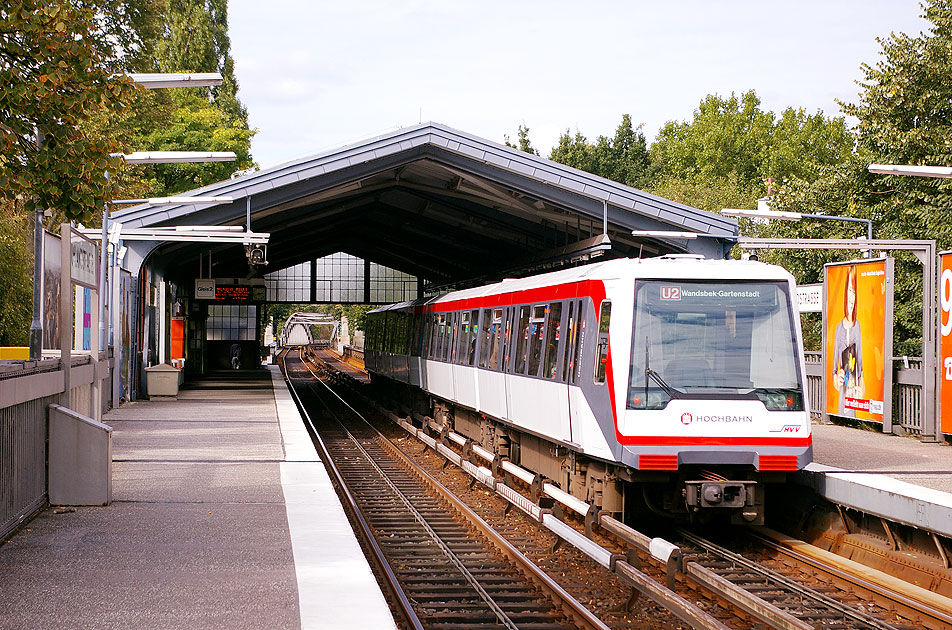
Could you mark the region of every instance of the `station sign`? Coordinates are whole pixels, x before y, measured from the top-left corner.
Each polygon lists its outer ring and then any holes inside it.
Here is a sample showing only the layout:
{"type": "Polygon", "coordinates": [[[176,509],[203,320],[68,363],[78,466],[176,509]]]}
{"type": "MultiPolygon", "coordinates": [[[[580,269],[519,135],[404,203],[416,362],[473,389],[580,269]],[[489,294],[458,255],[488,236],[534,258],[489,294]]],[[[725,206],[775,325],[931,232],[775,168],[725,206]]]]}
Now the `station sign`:
{"type": "Polygon", "coordinates": [[[195,279],[194,298],[197,300],[211,300],[216,299],[216,280],[212,278],[207,279],[195,279]]]}
{"type": "Polygon", "coordinates": [[[92,289],[97,289],[99,278],[99,259],[97,243],[89,239],[74,229],[70,228],[71,235],[70,246],[70,271],[72,282],[81,286],[92,289]]]}
{"type": "Polygon", "coordinates": [[[796,288],[796,296],[799,313],[822,312],[823,303],[822,296],[823,283],[811,284],[798,285],[796,288]]]}
{"type": "Polygon", "coordinates": [[[251,285],[219,285],[215,287],[215,300],[240,301],[251,301],[251,285]]]}

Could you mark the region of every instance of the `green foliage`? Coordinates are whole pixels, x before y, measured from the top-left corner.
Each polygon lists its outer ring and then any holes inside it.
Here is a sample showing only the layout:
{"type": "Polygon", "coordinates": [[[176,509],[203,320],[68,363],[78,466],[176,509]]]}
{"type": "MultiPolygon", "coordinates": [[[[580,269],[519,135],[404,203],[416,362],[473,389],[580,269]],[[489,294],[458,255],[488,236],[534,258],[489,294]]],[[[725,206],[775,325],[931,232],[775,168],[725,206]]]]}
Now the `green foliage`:
{"type": "Polygon", "coordinates": [[[645,188],[651,180],[650,163],[646,142],[640,124],[636,129],[632,124],[630,115],[625,114],[616,130],[614,137],[599,136],[593,145],[578,130],[573,137],[568,130],[560,136],[558,145],[551,152],[549,159],[637,188],[645,188]]]}
{"type": "Polygon", "coordinates": [[[708,182],[717,185],[732,181],[742,195],[754,200],[767,194],[768,177],[780,184],[798,178],[810,180],[816,178],[823,167],[840,163],[851,155],[855,142],[843,118],[827,118],[820,112],[809,116],[803,109],[787,108],[778,117],[772,112],[762,110],[760,100],[752,89],[738,97],[733,94],[726,99],[712,94],[702,100],[691,121],[666,123],[651,147],[651,158],[662,182],[671,180],[708,182]]]}
{"type": "Polygon", "coordinates": [[[109,154],[115,149],[87,130],[87,122],[104,111],[119,112],[127,106],[135,89],[131,80],[114,74],[117,58],[116,41],[124,41],[123,36],[103,29],[114,22],[99,19],[105,8],[117,3],[42,3],[31,0],[19,0],[0,10],[0,196],[9,200],[21,196],[29,200],[27,211],[35,201],[45,208],[57,209],[70,219],[85,220],[101,206],[113,191],[102,175],[119,164],[109,154]],[[44,135],[43,142],[38,142],[37,131],[44,135]]]}
{"type": "Polygon", "coordinates": [[[126,150],[232,151],[238,156],[235,162],[130,166],[122,176],[122,196],[133,197],[171,195],[226,179],[234,172],[255,166],[250,151],[250,142],[256,131],[249,129],[246,110],[237,97],[238,88],[227,30],[227,2],[223,0],[169,0],[161,14],[164,27],[157,31],[150,30],[144,44],[155,52],[151,59],[137,60],[138,70],[161,72],[221,72],[224,84],[214,88],[192,88],[154,91],[135,100],[131,115],[111,123],[126,150]]]}
{"type": "Polygon", "coordinates": [[[0,289],[0,346],[26,346],[29,342],[29,330],[32,319],[32,262],[30,233],[31,223],[23,212],[18,209],[18,204],[4,200],[0,205],[0,289]]]}
{"type": "Polygon", "coordinates": [[[504,142],[506,146],[525,152],[536,155],[539,155],[538,151],[532,147],[528,134],[529,134],[529,128],[524,125],[519,125],[517,132],[518,136],[518,146],[511,143],[508,135],[504,135],[504,142]]]}

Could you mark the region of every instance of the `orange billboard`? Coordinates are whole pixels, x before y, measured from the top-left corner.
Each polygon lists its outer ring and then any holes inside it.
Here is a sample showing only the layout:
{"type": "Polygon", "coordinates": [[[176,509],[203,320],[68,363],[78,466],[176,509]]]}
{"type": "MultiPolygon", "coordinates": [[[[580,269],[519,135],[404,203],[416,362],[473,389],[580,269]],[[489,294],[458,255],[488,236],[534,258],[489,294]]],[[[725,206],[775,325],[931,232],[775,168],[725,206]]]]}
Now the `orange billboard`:
{"type": "Polygon", "coordinates": [[[940,414],[940,432],[946,434],[952,434],[952,252],[940,252],[940,269],[939,296],[940,314],[939,318],[940,336],[939,378],[940,414]]]}
{"type": "Polygon", "coordinates": [[[824,343],[826,412],[831,415],[883,423],[891,409],[891,385],[893,260],[888,258],[831,264],[825,267],[824,343]]]}

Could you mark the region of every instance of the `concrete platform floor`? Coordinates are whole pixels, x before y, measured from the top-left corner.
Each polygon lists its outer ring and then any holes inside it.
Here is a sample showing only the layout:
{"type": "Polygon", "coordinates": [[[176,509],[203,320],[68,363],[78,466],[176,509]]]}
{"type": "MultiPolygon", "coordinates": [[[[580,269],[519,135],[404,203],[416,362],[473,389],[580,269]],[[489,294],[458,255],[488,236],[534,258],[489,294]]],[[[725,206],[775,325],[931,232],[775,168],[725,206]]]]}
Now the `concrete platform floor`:
{"type": "Polygon", "coordinates": [[[0,549],[0,628],[299,628],[300,624],[296,576],[280,474],[283,453],[269,371],[261,371],[181,390],[178,400],[135,401],[105,415],[104,421],[113,427],[113,504],[105,507],[83,507],[45,511],[0,549]]]}
{"type": "Polygon", "coordinates": [[[832,424],[813,423],[814,462],[855,472],[881,473],[905,482],[941,491],[952,493],[952,447],[947,443],[923,443],[917,437],[889,435],[879,432],[832,424]]]}

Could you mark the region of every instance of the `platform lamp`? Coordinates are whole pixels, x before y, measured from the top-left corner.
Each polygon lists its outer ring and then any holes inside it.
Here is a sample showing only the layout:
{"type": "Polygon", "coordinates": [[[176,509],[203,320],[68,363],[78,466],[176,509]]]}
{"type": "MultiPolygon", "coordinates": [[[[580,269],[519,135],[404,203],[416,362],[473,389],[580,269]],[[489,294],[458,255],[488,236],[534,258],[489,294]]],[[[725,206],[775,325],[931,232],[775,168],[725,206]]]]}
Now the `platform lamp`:
{"type": "MultiPolygon", "coordinates": [[[[232,202],[232,197],[188,197],[177,197],[113,200],[103,205],[102,220],[100,275],[100,287],[105,286],[106,276],[107,248],[109,216],[109,206],[119,204],[134,204],[147,203],[154,205],[208,204],[232,202]]],[[[111,157],[121,157],[125,163],[136,164],[178,163],[232,161],[238,159],[234,152],[155,151],[157,152],[134,152],[129,154],[115,153],[111,157]]],[[[104,292],[100,290],[98,307],[101,344],[106,348],[105,335],[105,299],[104,292]]],[[[110,174],[106,172],[106,179],[110,174]]]]}
{"type": "MultiPolygon", "coordinates": [[[[785,211],[760,210],[748,209],[725,209],[719,213],[726,216],[785,220],[789,221],[812,220],[828,220],[866,224],[867,240],[873,240],[873,225],[871,220],[857,217],[850,217],[812,213],[805,213],[785,211]]],[[[872,250],[866,250],[866,257],[871,258],[872,250]]]]}
{"type": "Polygon", "coordinates": [[[952,167],[934,166],[898,165],[870,164],[866,169],[871,173],[940,178],[952,178],[952,167]]]}

